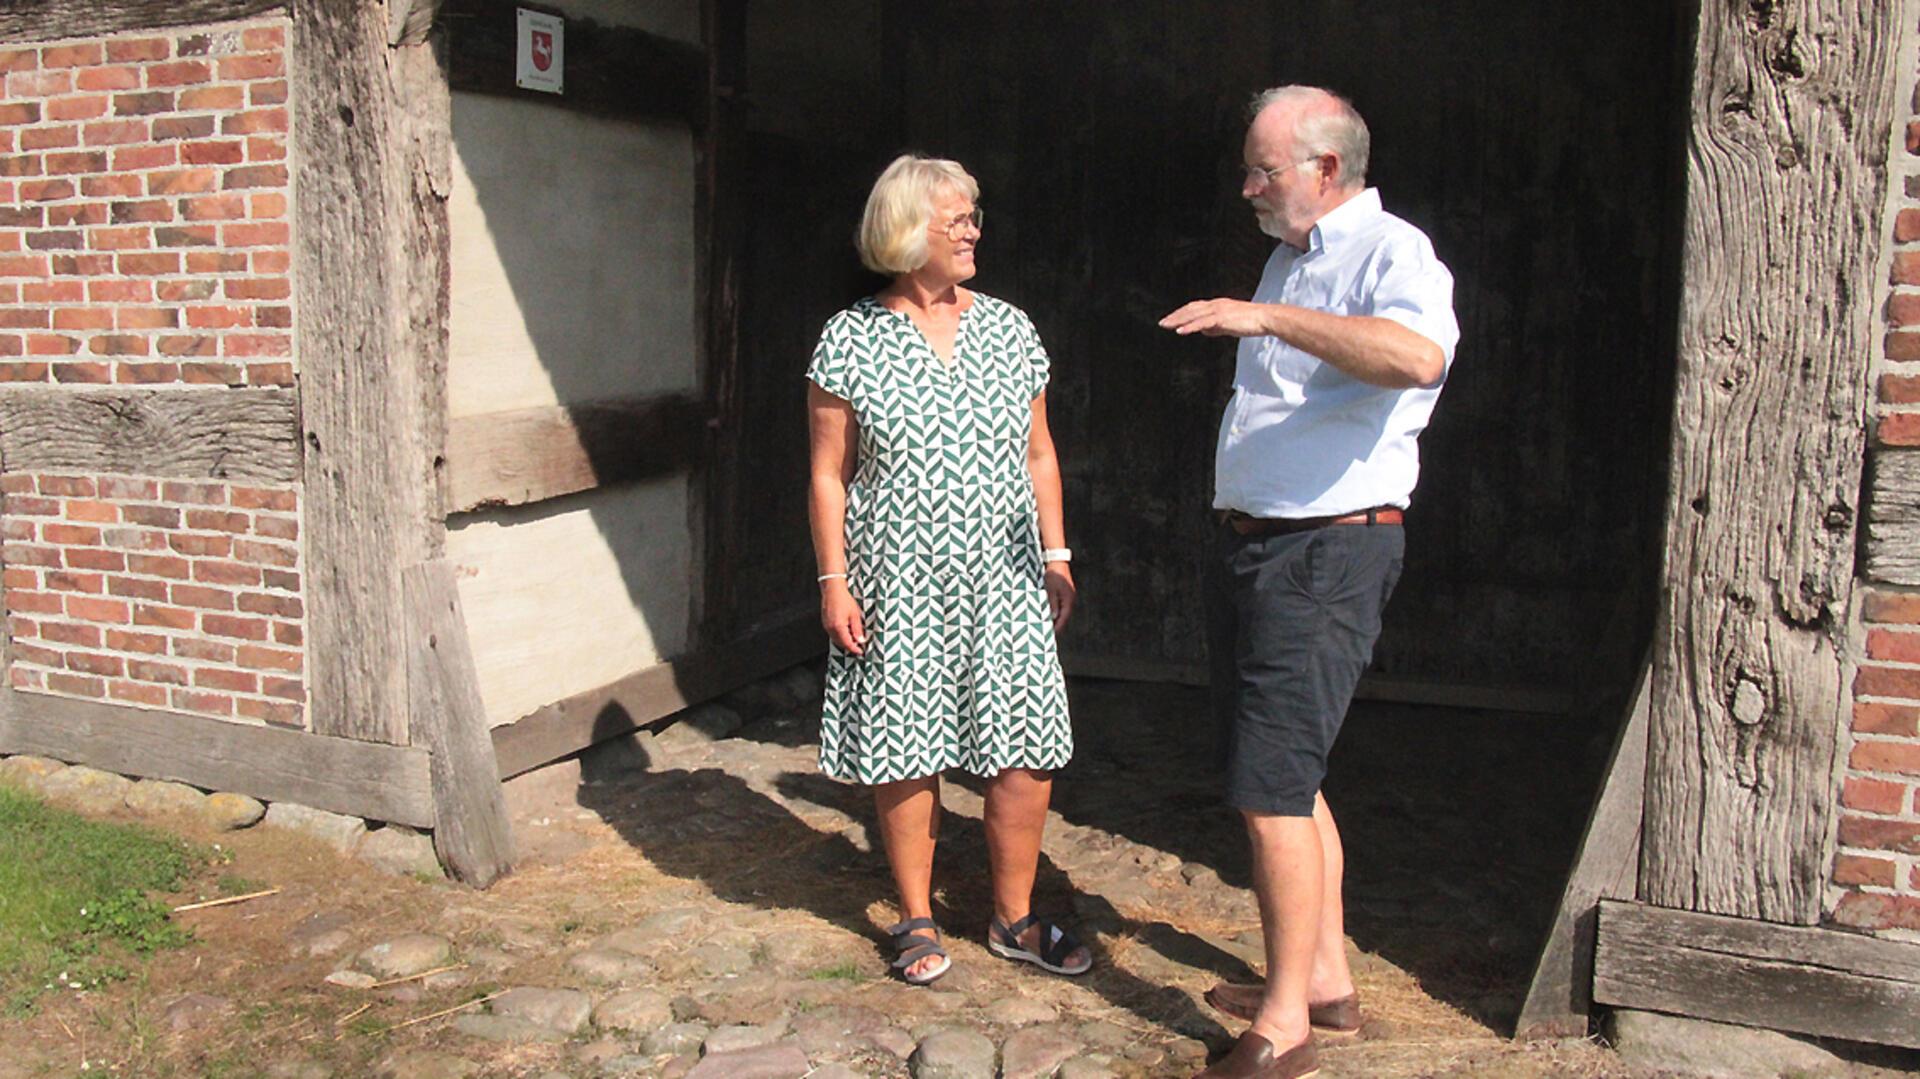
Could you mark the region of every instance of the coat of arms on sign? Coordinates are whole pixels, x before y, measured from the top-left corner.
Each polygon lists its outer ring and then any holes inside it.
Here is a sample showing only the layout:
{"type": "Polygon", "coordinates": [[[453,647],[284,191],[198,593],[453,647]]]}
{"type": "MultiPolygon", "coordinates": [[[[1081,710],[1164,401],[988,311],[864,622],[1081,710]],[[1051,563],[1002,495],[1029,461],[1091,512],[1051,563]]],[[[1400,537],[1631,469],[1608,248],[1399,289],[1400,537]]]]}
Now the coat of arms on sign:
{"type": "Polygon", "coordinates": [[[516,87],[561,94],[563,86],[564,34],[565,19],[561,16],[522,8],[517,10],[516,87]]]}

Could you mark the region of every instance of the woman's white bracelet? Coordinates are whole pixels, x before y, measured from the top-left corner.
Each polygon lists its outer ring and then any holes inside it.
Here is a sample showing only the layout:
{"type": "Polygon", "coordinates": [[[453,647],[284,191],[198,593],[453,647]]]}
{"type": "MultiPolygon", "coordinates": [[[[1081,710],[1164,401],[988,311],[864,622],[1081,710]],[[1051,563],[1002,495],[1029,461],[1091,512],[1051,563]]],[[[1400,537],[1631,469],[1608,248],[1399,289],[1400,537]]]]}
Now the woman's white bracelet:
{"type": "Polygon", "coordinates": [[[817,577],[817,583],[823,583],[832,579],[840,579],[844,580],[848,578],[847,572],[835,572],[831,573],[822,574],[817,577]]]}
{"type": "Polygon", "coordinates": [[[1071,548],[1048,548],[1041,551],[1042,562],[1070,562],[1072,558],[1071,548]]]}

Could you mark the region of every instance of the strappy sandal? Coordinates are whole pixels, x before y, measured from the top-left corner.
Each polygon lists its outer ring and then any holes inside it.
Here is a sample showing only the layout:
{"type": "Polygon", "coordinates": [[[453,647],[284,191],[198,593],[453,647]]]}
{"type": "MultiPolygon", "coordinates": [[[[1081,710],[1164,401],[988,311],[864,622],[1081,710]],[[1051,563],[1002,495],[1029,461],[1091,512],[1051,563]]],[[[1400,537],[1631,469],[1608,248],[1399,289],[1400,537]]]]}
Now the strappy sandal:
{"type": "Polygon", "coordinates": [[[1090,955],[1081,965],[1070,967],[1064,965],[1066,959],[1084,945],[1071,931],[1057,924],[1029,914],[1009,926],[1001,923],[996,917],[990,923],[987,946],[994,954],[1004,958],[1032,963],[1052,973],[1074,977],[1084,973],[1093,966],[1090,955]],[[1037,953],[1021,946],[1018,939],[1028,928],[1038,924],[1041,947],[1037,953]]]}
{"type": "Polygon", "coordinates": [[[937,926],[930,917],[909,918],[886,930],[898,954],[891,966],[906,983],[913,985],[928,985],[943,975],[951,968],[951,960],[940,942],[937,926]],[[937,956],[941,961],[930,969],[917,974],[910,973],[910,967],[930,956],[937,956]],[[921,935],[918,930],[931,931],[932,936],[921,935]]]}

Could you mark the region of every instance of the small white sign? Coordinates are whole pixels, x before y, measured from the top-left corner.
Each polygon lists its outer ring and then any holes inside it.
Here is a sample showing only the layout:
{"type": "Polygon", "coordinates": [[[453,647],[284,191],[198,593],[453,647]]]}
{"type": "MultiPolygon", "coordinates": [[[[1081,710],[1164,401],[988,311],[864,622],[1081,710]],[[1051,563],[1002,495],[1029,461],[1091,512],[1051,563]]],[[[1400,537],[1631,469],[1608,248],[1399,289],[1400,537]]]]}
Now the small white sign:
{"type": "Polygon", "coordinates": [[[564,30],[565,20],[560,16],[517,8],[518,43],[516,66],[516,85],[522,88],[559,94],[563,92],[564,30]]]}

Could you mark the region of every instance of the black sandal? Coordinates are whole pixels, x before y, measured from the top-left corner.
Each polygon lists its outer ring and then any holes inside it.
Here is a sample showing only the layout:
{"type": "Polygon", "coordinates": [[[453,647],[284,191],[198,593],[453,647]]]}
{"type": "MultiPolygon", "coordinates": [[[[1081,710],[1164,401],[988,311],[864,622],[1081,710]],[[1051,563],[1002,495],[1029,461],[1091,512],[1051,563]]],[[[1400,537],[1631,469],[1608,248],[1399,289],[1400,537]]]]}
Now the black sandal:
{"type": "Polygon", "coordinates": [[[887,929],[898,955],[891,965],[904,982],[913,985],[928,985],[943,975],[951,968],[951,959],[940,943],[937,926],[930,917],[907,919],[887,929]],[[909,973],[911,966],[930,956],[937,956],[942,961],[930,970],[915,974],[909,973]],[[920,935],[917,930],[931,931],[933,936],[920,935]]]}
{"type": "Polygon", "coordinates": [[[1076,976],[1084,973],[1092,967],[1091,955],[1078,967],[1066,967],[1064,961],[1084,945],[1072,932],[1057,924],[1030,914],[1010,926],[1004,925],[996,918],[991,921],[987,943],[989,950],[1004,958],[1032,963],[1052,973],[1068,976],[1076,976]],[[1040,948],[1038,953],[1023,948],[1019,942],[1020,935],[1036,923],[1040,931],[1040,948]]]}

